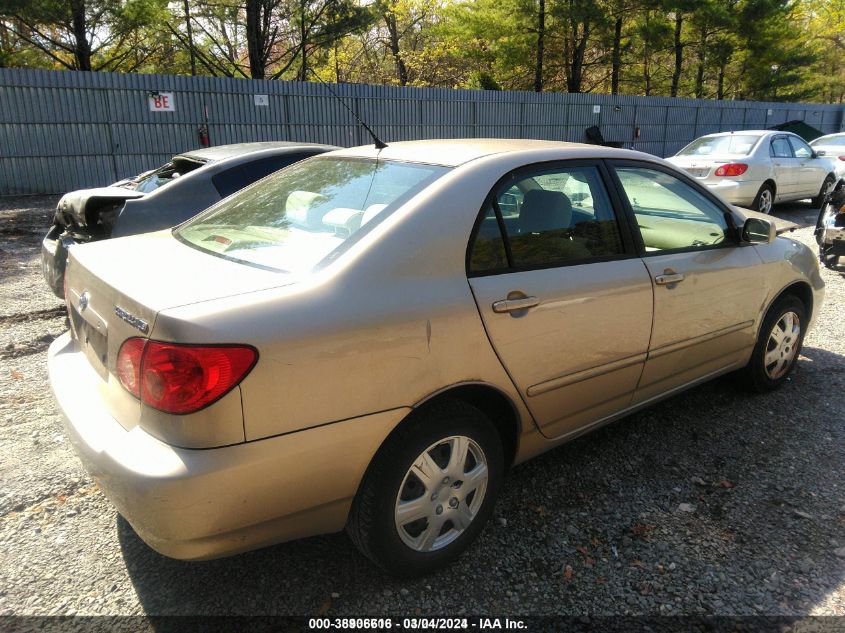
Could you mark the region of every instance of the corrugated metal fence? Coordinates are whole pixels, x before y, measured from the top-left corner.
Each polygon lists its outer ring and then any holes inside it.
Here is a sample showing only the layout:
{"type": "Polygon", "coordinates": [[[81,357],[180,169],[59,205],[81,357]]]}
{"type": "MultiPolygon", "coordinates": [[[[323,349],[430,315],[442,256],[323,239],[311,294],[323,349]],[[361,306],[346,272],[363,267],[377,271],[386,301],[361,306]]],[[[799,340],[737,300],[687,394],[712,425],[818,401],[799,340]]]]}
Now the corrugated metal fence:
{"type": "MultiPolygon", "coordinates": [[[[198,147],[197,129],[207,115],[211,144],[266,140],[292,140],[330,143],[347,146],[369,143],[369,139],[323,84],[311,83],[175,76],[0,69],[0,194],[58,193],[81,187],[103,185],[161,164],[175,153],[198,147]],[[147,106],[150,92],[172,92],[176,111],[155,113],[147,106]]],[[[606,140],[620,142],[629,147],[662,156],[670,155],[699,135],[719,131],[763,128],[791,120],[800,119],[828,134],[843,128],[843,106],[701,100],[580,94],[481,91],[340,84],[334,88],[385,141],[432,138],[508,137],[583,141],[585,128],[598,124],[606,140]]]]}

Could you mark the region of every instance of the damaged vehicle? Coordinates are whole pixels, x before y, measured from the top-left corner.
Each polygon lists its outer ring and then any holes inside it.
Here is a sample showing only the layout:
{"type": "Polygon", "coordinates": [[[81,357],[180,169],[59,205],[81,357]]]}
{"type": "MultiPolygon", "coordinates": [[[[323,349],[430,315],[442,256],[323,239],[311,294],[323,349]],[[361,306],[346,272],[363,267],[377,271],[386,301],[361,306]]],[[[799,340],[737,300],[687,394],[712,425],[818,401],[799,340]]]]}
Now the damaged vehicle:
{"type": "Polygon", "coordinates": [[[52,226],[42,243],[42,272],[47,283],[57,296],[63,297],[63,282],[68,248],[74,244],[154,231],[175,226],[229,195],[275,171],[306,158],[339,148],[334,146],[291,142],[253,142],[202,148],[174,156],[169,162],[158,168],[104,187],[79,190],[65,194],[58,203],[52,226]]]}
{"type": "Polygon", "coordinates": [[[162,554],[181,559],[206,559],[345,528],[357,547],[378,566],[396,575],[426,574],[454,560],[483,531],[508,468],[662,399],[731,371],[758,393],[780,388],[798,362],[803,340],[823,306],[824,286],[813,250],[781,235],[769,218],[744,215],[670,163],[642,152],[551,141],[470,139],[413,141],[341,150],[305,160],[255,183],[173,229],[71,248],[66,283],[71,330],[53,342],[48,353],[49,380],[74,449],[101,489],[144,541],[162,554]]]}
{"type": "Polygon", "coordinates": [[[845,267],[841,266],[842,259],[845,255],[845,187],[840,187],[830,194],[818,217],[815,232],[815,237],[819,247],[819,260],[828,269],[839,272],[845,272],[845,267]]]}

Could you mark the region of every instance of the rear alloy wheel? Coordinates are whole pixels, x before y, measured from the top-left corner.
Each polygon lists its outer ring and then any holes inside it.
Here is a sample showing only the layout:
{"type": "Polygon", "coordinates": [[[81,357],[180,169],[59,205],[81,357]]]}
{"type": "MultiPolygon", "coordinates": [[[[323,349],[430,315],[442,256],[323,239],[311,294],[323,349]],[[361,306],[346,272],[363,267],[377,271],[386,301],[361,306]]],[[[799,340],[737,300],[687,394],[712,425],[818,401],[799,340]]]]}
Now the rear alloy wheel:
{"type": "Polygon", "coordinates": [[[764,392],[776,389],[786,380],[796,363],[802,347],[806,318],[806,309],[802,301],[793,295],[787,295],[777,301],[769,311],[762,325],[750,362],[743,371],[746,384],[754,391],[764,392]]]}
{"type": "Polygon", "coordinates": [[[388,573],[399,576],[413,576],[428,573],[453,561],[479,534],[490,515],[503,478],[504,462],[501,440],[491,422],[476,408],[462,401],[450,400],[436,403],[418,412],[384,443],[368,469],[350,512],[347,531],[360,551],[388,573]]]}
{"type": "Polygon", "coordinates": [[[774,189],[771,184],[766,183],[761,186],[752,204],[753,210],[766,214],[769,214],[772,210],[774,202],[774,189]]]}
{"type": "Polygon", "coordinates": [[[829,194],[833,191],[835,184],[834,176],[828,175],[825,179],[818,195],[812,199],[812,206],[820,209],[825,202],[829,194]]]}

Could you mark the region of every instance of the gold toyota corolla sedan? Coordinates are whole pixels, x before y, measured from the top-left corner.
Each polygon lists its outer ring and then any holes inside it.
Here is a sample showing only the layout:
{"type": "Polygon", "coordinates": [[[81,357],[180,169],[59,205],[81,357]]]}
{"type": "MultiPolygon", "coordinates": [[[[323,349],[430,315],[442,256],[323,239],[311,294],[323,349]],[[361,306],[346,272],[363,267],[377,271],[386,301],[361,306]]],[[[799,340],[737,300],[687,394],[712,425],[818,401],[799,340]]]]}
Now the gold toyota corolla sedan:
{"type": "Polygon", "coordinates": [[[489,517],[508,467],[686,388],[734,370],[758,392],[778,388],[792,369],[824,295],[814,252],[778,234],[772,221],[742,213],[660,158],[630,151],[555,142],[515,140],[410,141],[336,151],[300,162],[232,195],[175,229],[71,248],[66,290],[71,327],[49,350],[50,380],[75,450],[103,491],[149,546],[181,560],[212,558],[291,539],[345,529],[362,552],[388,572],[403,575],[426,573],[453,560],[477,537],[489,517]]]}

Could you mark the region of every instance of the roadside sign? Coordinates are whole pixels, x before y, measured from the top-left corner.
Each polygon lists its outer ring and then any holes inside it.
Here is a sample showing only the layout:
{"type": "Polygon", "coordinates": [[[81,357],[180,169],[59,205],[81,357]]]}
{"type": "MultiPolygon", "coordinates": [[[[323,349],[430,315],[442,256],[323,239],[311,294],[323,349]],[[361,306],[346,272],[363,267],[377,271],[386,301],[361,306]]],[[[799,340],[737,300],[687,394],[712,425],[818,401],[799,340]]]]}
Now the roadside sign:
{"type": "Polygon", "coordinates": [[[175,100],[172,92],[154,92],[149,94],[148,102],[150,112],[171,112],[175,111],[175,100]]]}

